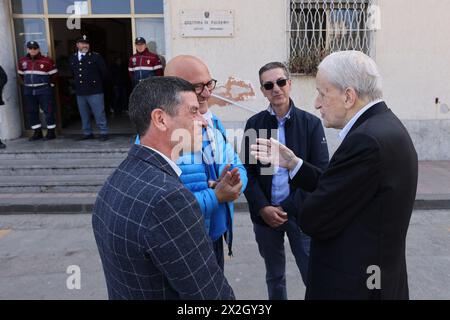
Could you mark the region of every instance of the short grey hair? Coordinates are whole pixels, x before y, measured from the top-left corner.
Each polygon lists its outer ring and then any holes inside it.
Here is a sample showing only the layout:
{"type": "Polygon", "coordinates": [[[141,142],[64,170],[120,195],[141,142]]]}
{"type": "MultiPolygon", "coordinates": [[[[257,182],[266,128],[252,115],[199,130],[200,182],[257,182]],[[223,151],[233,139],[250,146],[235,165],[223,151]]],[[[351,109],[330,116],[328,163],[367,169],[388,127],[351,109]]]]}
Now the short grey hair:
{"type": "Polygon", "coordinates": [[[140,82],[134,89],[129,100],[129,116],[132,123],[135,127],[138,134],[143,137],[149,128],[151,120],[151,112],[157,108],[160,108],[172,117],[178,115],[178,109],[182,101],[180,93],[185,92],[191,92],[195,94],[195,89],[193,85],[187,81],[183,79],[175,77],[151,77],[140,82]]]}
{"type": "Polygon", "coordinates": [[[358,51],[339,51],[331,54],[324,58],[318,68],[319,72],[322,72],[331,84],[342,91],[348,88],[353,88],[357,93],[359,98],[367,98],[372,101],[380,99],[383,97],[382,86],[382,80],[376,64],[373,59],[362,52],[358,51]]]}
{"type": "Polygon", "coordinates": [[[284,74],[287,79],[290,79],[290,74],[288,69],[286,65],[280,62],[271,62],[264,65],[264,66],[260,68],[259,73],[259,79],[262,86],[262,82],[261,78],[262,74],[270,70],[279,68],[283,70],[284,74]]]}

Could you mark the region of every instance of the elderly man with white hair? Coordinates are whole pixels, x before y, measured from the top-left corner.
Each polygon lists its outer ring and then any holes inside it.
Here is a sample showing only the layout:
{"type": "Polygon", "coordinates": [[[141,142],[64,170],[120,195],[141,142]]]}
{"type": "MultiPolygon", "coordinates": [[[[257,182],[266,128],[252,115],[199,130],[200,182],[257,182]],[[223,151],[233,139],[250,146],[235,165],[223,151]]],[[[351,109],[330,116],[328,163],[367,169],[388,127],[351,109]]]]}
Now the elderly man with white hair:
{"type": "Polygon", "coordinates": [[[289,169],[291,185],[311,193],[298,210],[297,221],[302,230],[311,237],[310,268],[306,299],[409,299],[405,253],[406,237],[417,189],[418,163],[416,150],[406,129],[382,99],[381,77],[373,60],[365,54],[355,51],[344,51],[331,54],[319,65],[316,82],[318,94],[315,106],[320,112],[326,127],[341,129],[340,136],[342,142],[332,158],[327,169],[323,171],[299,158],[290,150],[273,139],[269,140],[258,139],[258,145],[252,145],[252,154],[263,163],[270,163],[289,169]]]}

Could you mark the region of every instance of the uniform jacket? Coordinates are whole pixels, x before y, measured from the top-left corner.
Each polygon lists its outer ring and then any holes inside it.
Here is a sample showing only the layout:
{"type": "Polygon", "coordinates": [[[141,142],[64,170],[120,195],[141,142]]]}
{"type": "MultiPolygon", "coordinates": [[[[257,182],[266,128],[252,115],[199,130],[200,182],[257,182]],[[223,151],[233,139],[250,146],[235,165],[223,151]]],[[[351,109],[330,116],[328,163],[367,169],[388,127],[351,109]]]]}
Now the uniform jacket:
{"type": "Polygon", "coordinates": [[[141,80],[148,78],[152,76],[163,76],[163,67],[161,62],[159,58],[156,54],[152,53],[146,48],[142,53],[137,53],[130,57],[129,62],[129,69],[128,67],[130,77],[135,85],[141,80]]]}
{"type": "Polygon", "coordinates": [[[103,58],[98,53],[92,52],[87,52],[80,62],[78,58],[78,52],[75,52],[70,58],[70,65],[74,80],[74,84],[76,95],[82,96],[85,95],[89,95],[100,94],[104,92],[104,85],[107,75],[107,68],[103,58]]]}
{"type": "Polygon", "coordinates": [[[23,80],[24,84],[24,94],[32,94],[33,90],[39,88],[41,93],[46,93],[51,94],[52,92],[51,84],[55,84],[57,79],[57,73],[58,71],[54,62],[51,58],[44,56],[40,53],[33,57],[28,54],[19,60],[18,67],[18,73],[23,80]]]}

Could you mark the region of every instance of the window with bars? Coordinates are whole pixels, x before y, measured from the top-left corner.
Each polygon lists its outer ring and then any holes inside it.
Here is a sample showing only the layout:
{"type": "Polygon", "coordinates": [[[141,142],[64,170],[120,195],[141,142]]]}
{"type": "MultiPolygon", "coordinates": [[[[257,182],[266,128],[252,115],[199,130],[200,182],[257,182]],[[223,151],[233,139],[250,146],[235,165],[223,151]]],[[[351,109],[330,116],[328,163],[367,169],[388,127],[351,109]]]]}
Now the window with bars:
{"type": "Polygon", "coordinates": [[[289,60],[288,64],[291,72],[301,74],[314,75],[321,60],[327,55],[332,52],[346,50],[359,50],[371,55],[374,42],[373,34],[378,25],[379,14],[376,0],[289,0],[290,5],[289,10],[290,18],[288,30],[289,44],[289,60]]]}

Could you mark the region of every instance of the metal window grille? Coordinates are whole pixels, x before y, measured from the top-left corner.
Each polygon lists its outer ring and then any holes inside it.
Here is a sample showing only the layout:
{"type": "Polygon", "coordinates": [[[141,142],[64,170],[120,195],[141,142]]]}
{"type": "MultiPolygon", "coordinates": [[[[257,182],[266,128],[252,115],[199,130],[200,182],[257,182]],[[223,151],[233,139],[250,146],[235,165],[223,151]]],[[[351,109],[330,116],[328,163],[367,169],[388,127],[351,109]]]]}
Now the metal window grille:
{"type": "Polygon", "coordinates": [[[315,74],[319,63],[329,53],[345,50],[359,50],[373,56],[374,38],[374,33],[379,23],[379,13],[376,0],[289,0],[290,5],[289,12],[290,17],[288,29],[289,49],[289,68],[292,73],[309,74],[315,74]]]}

